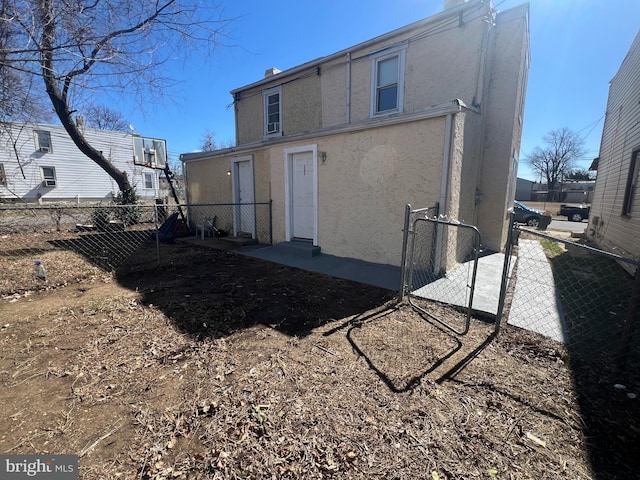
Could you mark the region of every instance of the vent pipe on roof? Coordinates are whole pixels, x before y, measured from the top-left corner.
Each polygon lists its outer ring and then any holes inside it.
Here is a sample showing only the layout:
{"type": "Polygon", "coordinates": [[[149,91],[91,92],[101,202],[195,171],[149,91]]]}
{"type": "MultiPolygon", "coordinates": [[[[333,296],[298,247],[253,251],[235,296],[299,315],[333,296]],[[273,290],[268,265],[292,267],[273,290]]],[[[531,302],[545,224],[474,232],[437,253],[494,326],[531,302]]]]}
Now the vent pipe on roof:
{"type": "Polygon", "coordinates": [[[264,77],[266,78],[277,74],[281,72],[280,70],[274,67],[273,67],[266,70],[265,69],[265,73],[264,77]]]}

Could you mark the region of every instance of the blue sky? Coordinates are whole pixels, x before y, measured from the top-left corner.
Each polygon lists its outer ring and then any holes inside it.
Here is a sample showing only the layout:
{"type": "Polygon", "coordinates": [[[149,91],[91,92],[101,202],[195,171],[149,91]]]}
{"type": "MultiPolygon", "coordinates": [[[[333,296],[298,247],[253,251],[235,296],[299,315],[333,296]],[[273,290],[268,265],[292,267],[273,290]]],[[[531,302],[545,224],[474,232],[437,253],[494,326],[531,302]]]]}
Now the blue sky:
{"type": "MultiPolygon", "coordinates": [[[[326,0],[322,1],[284,0],[274,3],[261,0],[221,0],[226,18],[238,17],[231,25],[224,45],[208,57],[186,62],[179,58],[169,66],[166,73],[181,83],[168,94],[166,102],[143,115],[125,103],[118,107],[141,135],[166,139],[169,152],[177,158],[179,154],[197,150],[206,128],[215,133],[217,141],[232,144],[234,140],[234,118],[229,91],[261,79],[266,68],[275,67],[284,70],[348,47],[431,15],[442,10],[442,0],[396,0],[392,3],[380,0],[326,0]]],[[[586,156],[575,165],[585,169],[598,154],[610,81],[617,71],[640,27],[640,0],[530,0],[531,61],[521,152],[519,177],[536,179],[523,160],[550,130],[566,127],[578,132],[585,138],[586,156]]],[[[519,0],[495,0],[496,7],[502,11],[523,3],[519,0]]]]}

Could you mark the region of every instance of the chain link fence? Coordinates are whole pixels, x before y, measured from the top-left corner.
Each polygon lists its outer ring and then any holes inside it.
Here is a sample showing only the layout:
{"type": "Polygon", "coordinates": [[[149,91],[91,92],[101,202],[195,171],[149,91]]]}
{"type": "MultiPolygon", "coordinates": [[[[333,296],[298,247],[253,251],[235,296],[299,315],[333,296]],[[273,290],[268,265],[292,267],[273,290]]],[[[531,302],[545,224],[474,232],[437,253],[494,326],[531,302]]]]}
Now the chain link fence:
{"type": "MultiPolygon", "coordinates": [[[[501,275],[493,262],[488,272],[478,232],[474,227],[450,222],[436,216],[437,207],[414,210],[407,205],[405,219],[402,272],[403,288],[400,295],[417,311],[460,335],[466,334],[469,329],[469,316],[476,311],[489,312],[496,320],[495,329],[496,333],[507,324],[538,335],[542,342],[551,339],[568,352],[571,361],[606,375],[606,371],[631,371],[640,361],[640,315],[639,311],[640,281],[631,275],[640,263],[637,259],[627,258],[594,248],[581,239],[564,238],[514,224],[507,241],[501,275]],[[476,274],[483,293],[475,298],[476,274]],[[496,286],[481,285],[488,282],[496,286]]],[[[497,258],[496,252],[486,252],[497,258]]]]}
{"type": "Polygon", "coordinates": [[[245,236],[244,240],[267,244],[271,244],[271,203],[256,204],[192,205],[161,204],[151,205],[68,205],[0,207],[0,295],[4,296],[45,289],[85,280],[104,278],[106,274],[125,264],[160,262],[164,244],[173,243],[178,239],[190,237],[201,242],[205,236],[215,236],[215,227],[220,231],[219,235],[233,239],[238,235],[245,236]],[[34,263],[40,260],[47,272],[46,280],[34,275],[34,263]],[[213,219],[212,225],[207,224],[206,218],[213,219]],[[240,224],[248,230],[240,230],[240,224]]]}
{"type": "Polygon", "coordinates": [[[634,279],[628,272],[635,270],[640,263],[633,259],[621,257],[572,240],[559,238],[515,225],[507,258],[515,259],[515,264],[508,282],[503,322],[537,333],[562,343],[567,347],[573,361],[603,371],[627,366],[640,360],[640,333],[637,328],[639,317],[637,305],[632,303],[634,279]]]}
{"type": "Polygon", "coordinates": [[[466,334],[469,329],[480,246],[480,235],[476,227],[429,218],[418,218],[413,223],[410,230],[411,236],[408,265],[407,286],[407,296],[410,305],[422,314],[428,316],[459,335],[466,334]],[[433,302],[443,303],[454,307],[446,316],[438,314],[433,302]]]}

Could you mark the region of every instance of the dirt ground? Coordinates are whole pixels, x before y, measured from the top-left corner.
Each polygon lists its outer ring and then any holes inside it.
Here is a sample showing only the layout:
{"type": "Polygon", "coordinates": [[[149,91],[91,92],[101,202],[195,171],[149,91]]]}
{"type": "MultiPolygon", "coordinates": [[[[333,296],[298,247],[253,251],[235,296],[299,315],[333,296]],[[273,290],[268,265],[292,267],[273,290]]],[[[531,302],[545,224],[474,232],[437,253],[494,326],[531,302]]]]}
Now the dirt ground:
{"type": "MultiPolygon", "coordinates": [[[[78,255],[57,250],[33,252],[17,249],[18,238],[2,238],[0,260],[0,400],[5,418],[0,427],[0,450],[5,453],[78,454],[82,479],[525,479],[638,479],[640,434],[639,404],[609,378],[577,370],[563,346],[534,334],[505,326],[496,338],[493,324],[474,318],[468,336],[452,335],[405,304],[395,304],[394,292],[272,264],[234,253],[177,244],[164,246],[160,265],[140,252],[114,273],[106,273],[78,255]],[[30,271],[33,255],[41,257],[49,272],[46,283],[36,281],[30,271]]],[[[429,308],[446,317],[448,308],[433,303],[429,308]]]]}

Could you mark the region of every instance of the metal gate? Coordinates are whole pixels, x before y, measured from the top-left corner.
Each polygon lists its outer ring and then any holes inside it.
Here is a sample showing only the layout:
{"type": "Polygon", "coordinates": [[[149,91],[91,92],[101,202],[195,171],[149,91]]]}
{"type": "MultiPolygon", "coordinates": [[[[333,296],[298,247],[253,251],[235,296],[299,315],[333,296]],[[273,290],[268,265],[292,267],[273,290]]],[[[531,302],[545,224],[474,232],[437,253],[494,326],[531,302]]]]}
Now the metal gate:
{"type": "Polygon", "coordinates": [[[480,233],[476,227],[437,218],[418,217],[412,221],[411,216],[424,210],[410,211],[408,206],[405,228],[405,258],[403,276],[403,292],[412,307],[457,334],[464,335],[469,330],[480,246],[480,233]]]}

